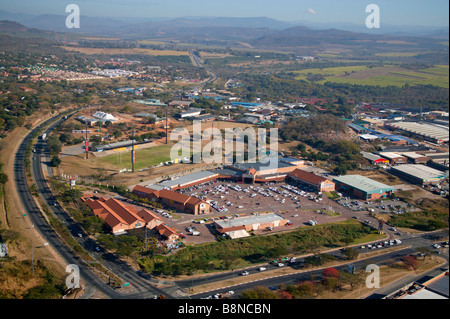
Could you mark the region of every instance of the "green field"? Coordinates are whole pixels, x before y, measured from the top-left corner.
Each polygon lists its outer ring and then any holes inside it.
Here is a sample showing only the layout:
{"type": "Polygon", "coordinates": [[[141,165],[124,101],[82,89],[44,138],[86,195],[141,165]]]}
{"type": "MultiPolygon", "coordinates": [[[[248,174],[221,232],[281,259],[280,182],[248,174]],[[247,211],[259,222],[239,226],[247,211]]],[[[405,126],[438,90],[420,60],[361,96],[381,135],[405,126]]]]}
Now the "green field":
{"type": "Polygon", "coordinates": [[[343,83],[362,85],[397,86],[402,86],[406,84],[413,85],[432,85],[449,88],[449,65],[437,65],[426,69],[418,70],[408,70],[398,66],[388,65],[384,65],[386,66],[369,68],[366,66],[353,66],[337,67],[318,69],[308,69],[294,72],[299,75],[295,79],[308,81],[308,75],[315,74],[321,75],[326,78],[315,83],[322,84],[326,82],[343,83]]]}
{"type": "MultiPolygon", "coordinates": [[[[171,160],[170,155],[170,151],[173,144],[164,145],[158,146],[142,149],[137,148],[135,151],[136,156],[135,161],[135,169],[137,170],[150,167],[171,160]]],[[[132,169],[131,158],[131,151],[122,152],[98,158],[99,165],[112,165],[118,169],[125,169],[123,168],[132,169]]]]}

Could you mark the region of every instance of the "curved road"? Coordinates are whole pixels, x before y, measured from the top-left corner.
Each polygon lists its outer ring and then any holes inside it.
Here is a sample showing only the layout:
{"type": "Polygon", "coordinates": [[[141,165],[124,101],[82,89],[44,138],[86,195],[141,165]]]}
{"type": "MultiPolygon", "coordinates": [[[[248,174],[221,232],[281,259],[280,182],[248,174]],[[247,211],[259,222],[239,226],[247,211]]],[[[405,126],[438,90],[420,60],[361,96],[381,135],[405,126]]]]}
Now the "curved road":
{"type": "MultiPolygon", "coordinates": [[[[32,155],[31,166],[32,171],[38,191],[54,214],[69,230],[72,236],[96,259],[101,258],[101,263],[115,274],[122,279],[124,283],[129,282],[131,286],[127,293],[122,293],[116,290],[98,278],[96,274],[67,246],[48,224],[34,200],[26,181],[25,164],[25,153],[27,146],[32,141],[32,136],[38,129],[34,129],[25,138],[20,145],[15,155],[14,172],[15,185],[21,201],[34,227],[40,234],[68,264],[76,264],[80,270],[80,275],[87,286],[95,288],[102,292],[107,297],[116,299],[123,298],[148,298],[157,295],[164,295],[169,298],[174,298],[168,291],[158,289],[148,282],[143,274],[117,258],[114,254],[108,253],[101,249],[97,250],[97,243],[86,235],[79,224],[75,221],[57,204],[53,195],[46,182],[42,168],[42,158],[48,155],[45,142],[40,137],[34,147],[35,151],[32,155]]],[[[60,119],[48,127],[44,132],[48,134],[64,119],[60,119]]],[[[45,126],[56,120],[60,116],[56,116],[41,124],[45,126]]]]}

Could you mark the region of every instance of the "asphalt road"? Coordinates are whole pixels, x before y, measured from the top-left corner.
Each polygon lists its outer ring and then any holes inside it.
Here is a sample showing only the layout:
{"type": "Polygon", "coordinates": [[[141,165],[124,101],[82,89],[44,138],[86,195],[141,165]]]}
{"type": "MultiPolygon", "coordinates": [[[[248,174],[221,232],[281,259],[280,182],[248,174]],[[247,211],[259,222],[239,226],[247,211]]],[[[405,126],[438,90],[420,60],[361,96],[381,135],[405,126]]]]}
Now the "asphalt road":
{"type": "MultiPolygon", "coordinates": [[[[358,261],[352,261],[340,266],[334,268],[339,269],[348,269],[349,264],[353,264],[358,269],[364,269],[369,264],[375,264],[379,266],[391,263],[405,255],[417,253],[417,248],[422,247],[426,247],[431,249],[431,245],[439,238],[443,238],[449,235],[444,231],[440,231],[426,234],[404,236],[399,247],[403,247],[402,249],[358,261]]],[[[306,270],[300,273],[279,276],[256,281],[254,282],[240,284],[190,296],[194,299],[201,299],[219,293],[223,293],[232,289],[235,292],[234,299],[242,292],[247,289],[257,286],[263,286],[277,288],[282,284],[288,285],[294,284],[299,280],[309,280],[311,277],[320,276],[323,269],[316,270],[306,270]]],[[[177,281],[176,283],[181,287],[188,289],[193,286],[206,284],[229,279],[240,276],[243,270],[232,272],[227,272],[203,277],[196,280],[192,280],[177,281]]],[[[375,292],[368,298],[380,298],[390,293],[403,286],[403,281],[393,285],[388,288],[380,290],[383,293],[375,292]]],[[[283,267],[291,267],[295,269],[301,269],[305,258],[297,258],[295,263],[287,265],[283,267]]],[[[244,269],[250,274],[259,272],[259,266],[244,269]]],[[[441,267],[448,267],[448,249],[442,251],[443,253],[439,255],[447,259],[447,264],[441,267]]],[[[269,271],[279,267],[270,264],[262,265],[269,271]]],[[[338,249],[328,253],[337,257],[341,255],[338,249]]],[[[366,248],[362,249],[358,247],[357,249],[360,253],[369,251],[366,248]]],[[[389,247],[396,247],[395,246],[387,246],[383,248],[377,248],[377,250],[383,250],[389,247]]],[[[417,278],[424,276],[422,275],[417,278]]]]}

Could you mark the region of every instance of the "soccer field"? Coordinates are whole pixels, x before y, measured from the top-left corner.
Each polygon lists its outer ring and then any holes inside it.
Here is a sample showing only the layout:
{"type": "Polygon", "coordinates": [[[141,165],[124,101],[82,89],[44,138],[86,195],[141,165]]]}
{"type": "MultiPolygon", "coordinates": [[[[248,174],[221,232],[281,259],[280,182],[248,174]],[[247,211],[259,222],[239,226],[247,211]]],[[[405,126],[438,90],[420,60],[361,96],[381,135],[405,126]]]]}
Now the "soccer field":
{"type": "MultiPolygon", "coordinates": [[[[171,160],[170,155],[170,151],[173,144],[157,146],[148,148],[139,149],[139,146],[135,150],[135,170],[146,168],[171,160]]],[[[121,152],[116,152],[116,154],[109,155],[104,157],[100,157],[96,160],[101,168],[101,164],[113,165],[118,169],[132,169],[131,156],[131,151],[123,151],[121,152]]]]}

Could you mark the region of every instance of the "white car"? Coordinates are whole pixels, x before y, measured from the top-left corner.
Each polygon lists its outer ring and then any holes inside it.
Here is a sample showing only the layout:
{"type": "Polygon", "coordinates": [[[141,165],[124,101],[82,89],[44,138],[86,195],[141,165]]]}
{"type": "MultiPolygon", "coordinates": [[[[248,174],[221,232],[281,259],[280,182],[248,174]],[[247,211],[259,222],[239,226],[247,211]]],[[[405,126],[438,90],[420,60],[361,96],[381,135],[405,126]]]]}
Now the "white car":
{"type": "Polygon", "coordinates": [[[247,271],[245,271],[240,274],[243,276],[249,275],[249,272],[247,271]]]}
{"type": "Polygon", "coordinates": [[[259,271],[264,271],[267,269],[265,267],[261,267],[260,266],[259,271]]]}

